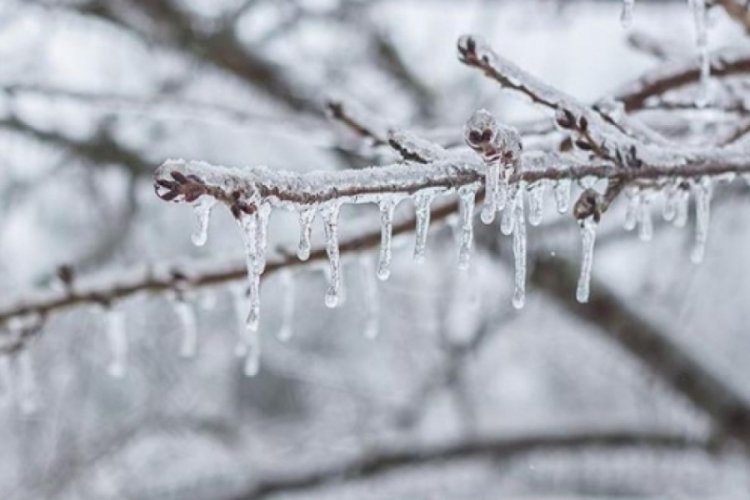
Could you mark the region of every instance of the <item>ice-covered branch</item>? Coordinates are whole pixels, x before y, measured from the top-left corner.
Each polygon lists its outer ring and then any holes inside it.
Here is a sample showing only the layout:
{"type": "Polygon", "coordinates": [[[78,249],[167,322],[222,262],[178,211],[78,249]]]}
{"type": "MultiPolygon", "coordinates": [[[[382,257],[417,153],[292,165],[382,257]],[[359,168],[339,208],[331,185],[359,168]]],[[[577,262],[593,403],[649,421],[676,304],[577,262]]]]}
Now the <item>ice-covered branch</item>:
{"type": "Polygon", "coordinates": [[[685,451],[690,450],[713,453],[710,446],[706,441],[670,433],[648,430],[582,431],[570,430],[553,434],[522,437],[485,437],[468,439],[446,444],[426,446],[414,449],[377,450],[346,462],[311,471],[299,471],[271,479],[262,479],[248,487],[246,491],[234,496],[231,500],[257,500],[271,495],[309,490],[345,481],[362,480],[397,470],[426,464],[475,459],[507,459],[538,451],[555,451],[578,452],[594,449],[618,450],[647,449],[669,451],[685,451]]]}

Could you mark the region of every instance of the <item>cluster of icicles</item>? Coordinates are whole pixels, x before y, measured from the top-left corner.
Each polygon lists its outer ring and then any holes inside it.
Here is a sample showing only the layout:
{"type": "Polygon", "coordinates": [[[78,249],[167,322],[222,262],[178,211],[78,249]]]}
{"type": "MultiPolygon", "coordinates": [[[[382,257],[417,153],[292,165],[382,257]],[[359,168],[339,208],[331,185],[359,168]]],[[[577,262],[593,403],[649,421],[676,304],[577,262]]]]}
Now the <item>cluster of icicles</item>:
{"type": "MultiPolygon", "coordinates": [[[[710,57],[708,43],[707,0],[687,0],[693,19],[696,45],[699,55],[701,72],[700,77],[701,87],[697,102],[700,105],[708,105],[710,98],[710,57]]],[[[620,19],[624,28],[629,28],[632,24],[635,5],[635,0],[623,0],[620,19]]]]}

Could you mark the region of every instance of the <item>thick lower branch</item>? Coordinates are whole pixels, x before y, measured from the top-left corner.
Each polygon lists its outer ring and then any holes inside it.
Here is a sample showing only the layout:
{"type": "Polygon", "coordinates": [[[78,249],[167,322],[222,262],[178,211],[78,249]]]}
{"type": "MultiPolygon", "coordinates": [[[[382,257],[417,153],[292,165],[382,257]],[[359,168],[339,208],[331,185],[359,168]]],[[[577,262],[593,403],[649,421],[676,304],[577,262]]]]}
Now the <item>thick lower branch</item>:
{"type": "Polygon", "coordinates": [[[313,471],[290,474],[274,479],[261,480],[246,491],[235,496],[231,500],[256,500],[273,494],[307,490],[348,481],[365,479],[408,467],[461,460],[482,459],[509,459],[527,453],[538,451],[581,451],[600,448],[609,451],[621,449],[643,448],[667,451],[709,450],[706,442],[672,434],[650,431],[626,431],[613,432],[579,431],[560,432],[555,434],[525,437],[491,438],[479,438],[443,445],[435,445],[423,448],[376,452],[344,463],[313,471]]]}

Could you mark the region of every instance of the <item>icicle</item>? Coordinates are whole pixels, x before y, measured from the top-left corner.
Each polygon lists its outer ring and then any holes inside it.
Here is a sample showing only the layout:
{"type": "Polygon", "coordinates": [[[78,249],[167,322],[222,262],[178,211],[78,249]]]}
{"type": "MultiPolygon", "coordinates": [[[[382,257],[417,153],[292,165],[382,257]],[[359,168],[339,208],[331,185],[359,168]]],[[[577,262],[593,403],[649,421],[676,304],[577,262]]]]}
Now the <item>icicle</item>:
{"type": "Polygon", "coordinates": [[[305,261],[309,259],[311,246],[312,223],[315,217],[316,212],[315,208],[310,207],[301,210],[299,214],[300,224],[300,237],[297,255],[300,260],[305,261]]]}
{"type": "Polygon", "coordinates": [[[338,232],[338,223],[340,204],[335,201],[320,211],[324,221],[326,244],[326,250],[329,261],[328,284],[325,297],[325,303],[327,307],[332,308],[337,307],[340,301],[341,287],[341,267],[339,251],[338,232]]]}
{"type": "MultiPolygon", "coordinates": [[[[507,235],[512,234],[514,226],[514,216],[513,212],[512,201],[507,208],[503,211],[501,219],[501,230],[502,234],[507,235]]],[[[511,200],[515,199],[518,190],[518,186],[511,187],[511,192],[509,196],[511,200]]]]}
{"type": "Polygon", "coordinates": [[[694,186],[695,198],[696,222],[695,242],[691,255],[692,262],[697,264],[703,261],[708,234],[710,218],[711,182],[710,178],[706,177],[702,177],[694,186]]]}
{"type": "Polygon", "coordinates": [[[198,340],[197,321],[195,311],[192,305],[183,299],[174,302],[174,307],[180,323],[182,331],[182,337],[180,345],[180,356],[184,358],[190,358],[195,356],[197,352],[198,340]]]}
{"type": "Polygon", "coordinates": [[[288,270],[284,270],[280,272],[280,277],[282,288],[283,299],[282,314],[282,322],[277,337],[281,341],[286,342],[293,336],[293,330],[295,303],[295,297],[294,280],[292,272],[288,270]]]}
{"type": "Polygon", "coordinates": [[[678,193],[677,200],[677,209],[675,218],[673,223],[677,227],[681,228],[686,226],[688,218],[689,200],[689,192],[681,188],[678,193]]]}
{"type": "Polygon", "coordinates": [[[513,249],[515,269],[513,305],[516,309],[523,308],[525,301],[526,258],[526,225],[524,217],[524,186],[520,185],[513,198],[513,202],[511,207],[513,214],[513,249]]]}
{"type": "Polygon", "coordinates": [[[392,256],[392,232],[394,211],[396,206],[396,199],[387,197],[380,201],[379,206],[381,222],[381,240],[377,272],[377,275],[380,280],[386,280],[390,275],[390,264],[392,256]]]}
{"type": "Polygon", "coordinates": [[[674,184],[669,184],[666,188],[666,192],[664,196],[664,202],[662,211],[662,215],[665,221],[669,222],[674,220],[677,212],[678,196],[679,198],[678,187],[674,184]]]}
{"type": "Polygon", "coordinates": [[[692,12],[695,29],[696,45],[698,49],[700,62],[700,94],[696,102],[701,107],[706,106],[710,101],[710,60],[708,48],[707,15],[706,0],[687,0],[692,12]]]}
{"type": "Polygon", "coordinates": [[[590,293],[590,283],[593,260],[597,224],[593,217],[588,217],[582,221],[581,225],[582,247],[582,260],[581,269],[576,292],[576,297],[579,303],[584,303],[588,302],[590,293]]]}
{"type": "Polygon", "coordinates": [[[622,26],[626,29],[630,27],[632,23],[635,0],[623,0],[621,14],[620,18],[622,26]]]}
{"type": "Polygon", "coordinates": [[[650,200],[645,196],[643,196],[638,210],[639,234],[639,239],[644,242],[651,241],[653,234],[653,225],[650,207],[650,200]]]}
{"type": "Polygon", "coordinates": [[[361,262],[362,270],[361,275],[364,282],[364,298],[367,310],[367,316],[363,333],[366,339],[374,339],[378,336],[379,330],[380,308],[378,293],[377,283],[373,278],[373,267],[372,262],[369,256],[365,254],[361,258],[361,262]]]}
{"type": "Polygon", "coordinates": [[[430,206],[435,193],[427,191],[416,193],[415,200],[415,206],[417,222],[416,233],[416,240],[414,250],[414,260],[418,263],[423,263],[425,259],[426,248],[428,232],[430,220],[430,206]]]}
{"type": "Polygon", "coordinates": [[[197,218],[198,223],[191,236],[191,239],[194,245],[199,246],[204,246],[207,240],[210,217],[212,209],[216,203],[216,199],[207,195],[199,197],[193,205],[193,210],[197,218]]]}
{"type": "Polygon", "coordinates": [[[241,228],[241,234],[245,248],[246,258],[246,265],[248,276],[248,300],[250,305],[246,321],[247,327],[250,331],[257,331],[259,326],[260,314],[260,271],[261,267],[258,240],[259,232],[258,228],[259,220],[258,212],[251,214],[242,214],[238,222],[241,228]]]}
{"type": "Polygon", "coordinates": [[[637,226],[639,210],[641,199],[639,192],[630,192],[628,195],[628,203],[626,209],[624,229],[631,232],[637,226]]]}
{"type": "Polygon", "coordinates": [[[481,219],[483,223],[488,224],[492,223],[495,219],[495,215],[498,210],[498,191],[500,171],[499,159],[486,163],[485,186],[485,199],[481,214],[481,219]]]}
{"type": "Polygon", "coordinates": [[[22,413],[28,415],[33,413],[39,409],[39,397],[36,376],[31,356],[27,349],[25,349],[16,354],[17,371],[18,385],[19,383],[18,393],[20,409],[22,413]]]}
{"type": "Polygon", "coordinates": [[[107,312],[107,337],[110,345],[111,353],[111,359],[108,368],[108,373],[115,378],[122,378],[125,376],[127,364],[128,346],[127,334],[125,326],[125,316],[123,311],[115,309],[109,309],[107,312]]]}
{"type": "Polygon", "coordinates": [[[567,212],[570,204],[571,182],[569,179],[559,179],[554,186],[554,191],[556,206],[558,213],[563,214],[567,212]]]}
{"type": "Polygon", "coordinates": [[[268,222],[271,211],[271,205],[264,203],[259,205],[257,213],[256,232],[256,263],[257,273],[261,274],[265,271],[267,247],[267,236],[268,222]]]}
{"type": "Polygon", "coordinates": [[[458,258],[458,265],[459,269],[465,270],[469,268],[472,249],[473,245],[473,218],[475,202],[476,188],[472,186],[465,186],[459,189],[460,209],[460,240],[458,258]]]}
{"type": "Polygon", "coordinates": [[[543,182],[537,182],[529,191],[529,213],[528,217],[529,223],[533,226],[537,226],[542,222],[543,216],[544,186],[543,182]]]}

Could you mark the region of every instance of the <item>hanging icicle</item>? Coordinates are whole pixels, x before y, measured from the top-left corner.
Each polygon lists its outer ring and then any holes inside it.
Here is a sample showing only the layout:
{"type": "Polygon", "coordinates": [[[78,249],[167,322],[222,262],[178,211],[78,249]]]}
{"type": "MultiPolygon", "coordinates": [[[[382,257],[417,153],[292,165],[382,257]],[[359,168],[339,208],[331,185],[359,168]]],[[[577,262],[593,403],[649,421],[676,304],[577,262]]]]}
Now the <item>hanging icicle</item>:
{"type": "Polygon", "coordinates": [[[543,182],[538,182],[529,189],[529,209],[528,222],[533,226],[538,226],[543,221],[543,209],[544,193],[545,187],[543,182]]]}
{"type": "Polygon", "coordinates": [[[571,181],[568,179],[561,179],[556,182],[554,186],[554,193],[557,211],[561,214],[565,214],[568,210],[570,205],[571,189],[571,181]]]}
{"type": "Polygon", "coordinates": [[[259,327],[260,313],[260,270],[261,266],[259,252],[258,235],[259,237],[258,225],[259,221],[258,212],[251,214],[242,214],[238,222],[240,224],[241,234],[245,249],[248,284],[248,293],[249,309],[246,321],[247,327],[250,331],[257,331],[259,327]]]}
{"type": "Polygon", "coordinates": [[[326,250],[329,260],[328,285],[325,296],[325,303],[327,307],[334,308],[339,305],[341,297],[341,281],[342,283],[338,235],[338,222],[340,207],[339,202],[334,202],[329,204],[320,211],[324,221],[324,225],[326,242],[326,250]]]}
{"type": "Polygon", "coordinates": [[[576,292],[576,297],[579,303],[584,303],[588,302],[590,293],[590,284],[596,234],[597,223],[593,217],[587,217],[580,223],[582,240],[582,260],[581,269],[576,292]]]}
{"type": "Polygon", "coordinates": [[[517,185],[509,187],[509,197],[511,201],[506,209],[502,212],[501,223],[501,233],[507,236],[513,233],[514,225],[514,214],[512,202],[515,198],[519,189],[517,185]]]}
{"type": "Polygon", "coordinates": [[[638,217],[640,212],[641,196],[638,191],[633,190],[627,193],[628,199],[625,216],[624,229],[628,231],[631,231],[636,228],[638,221],[638,217]]]}
{"type": "Polygon", "coordinates": [[[204,246],[207,240],[211,212],[216,203],[216,199],[208,195],[204,195],[194,202],[193,206],[193,210],[197,219],[197,225],[190,238],[195,246],[204,246]]]}
{"type": "Polygon", "coordinates": [[[390,275],[390,265],[392,257],[392,239],[393,221],[394,213],[397,202],[395,198],[391,197],[385,197],[379,202],[379,206],[381,223],[381,239],[378,263],[377,271],[377,275],[380,280],[387,280],[390,275]]]}
{"type": "Polygon", "coordinates": [[[123,311],[111,308],[106,311],[107,328],[106,333],[111,352],[111,358],[108,367],[108,373],[115,378],[122,378],[126,375],[128,351],[128,342],[125,321],[125,315],[123,311]]]}
{"type": "Polygon", "coordinates": [[[414,261],[422,264],[425,260],[426,248],[430,219],[430,206],[435,194],[430,191],[420,191],[415,196],[415,207],[417,223],[416,228],[416,238],[414,250],[414,261]]]}
{"type": "Polygon", "coordinates": [[[268,223],[271,211],[271,206],[266,203],[261,203],[258,207],[257,211],[256,234],[256,246],[255,259],[257,271],[259,275],[265,271],[268,240],[268,223]]]}
{"type": "Polygon", "coordinates": [[[303,208],[299,213],[300,225],[300,237],[297,254],[300,260],[305,261],[309,259],[311,248],[311,242],[312,226],[316,213],[316,209],[313,207],[303,208]]]}
{"type": "Polygon", "coordinates": [[[697,264],[703,261],[708,234],[710,219],[710,204],[712,192],[712,183],[710,178],[706,176],[701,178],[694,186],[696,218],[695,241],[691,254],[691,261],[697,264]]]}
{"type": "Polygon", "coordinates": [[[687,0],[692,13],[694,24],[696,43],[699,55],[700,63],[700,93],[696,101],[697,104],[702,107],[706,106],[711,102],[710,57],[708,46],[707,11],[706,4],[706,0],[687,0]]]}
{"type": "Polygon", "coordinates": [[[673,222],[676,227],[681,228],[686,226],[688,218],[689,204],[689,191],[685,189],[680,189],[677,194],[676,209],[676,215],[673,222]]]}
{"type": "Polygon", "coordinates": [[[458,257],[458,269],[465,270],[469,268],[473,243],[473,219],[475,203],[475,198],[477,190],[475,186],[465,186],[459,189],[460,211],[460,239],[458,257]]]}
{"type": "Polygon", "coordinates": [[[197,354],[198,344],[198,335],[196,314],[193,305],[188,302],[182,297],[174,301],[174,308],[180,323],[182,336],[181,339],[179,351],[180,356],[184,358],[192,358],[197,354]]]}
{"type": "Polygon", "coordinates": [[[280,341],[285,342],[292,338],[293,334],[293,330],[295,307],[295,298],[294,277],[291,271],[287,270],[282,270],[280,274],[283,302],[282,311],[281,326],[278,332],[277,337],[280,341]]]}
{"type": "Polygon", "coordinates": [[[525,303],[526,258],[526,226],[524,214],[524,196],[525,188],[521,183],[513,196],[511,208],[513,213],[513,249],[515,269],[514,284],[514,290],[512,303],[515,308],[519,309],[523,307],[525,303]]]}
{"type": "Polygon", "coordinates": [[[662,214],[664,221],[670,222],[675,219],[677,212],[677,205],[679,197],[678,186],[674,183],[669,183],[665,189],[664,201],[663,205],[662,214]]]}

